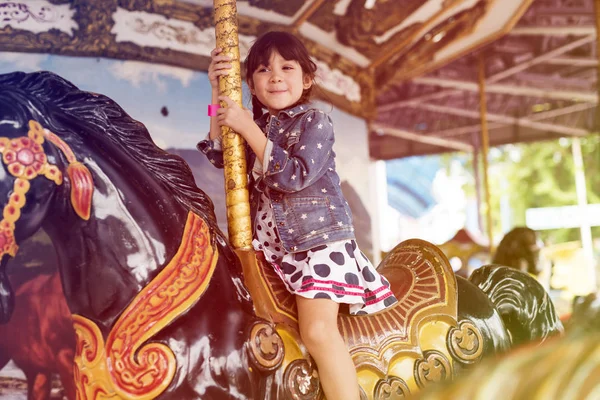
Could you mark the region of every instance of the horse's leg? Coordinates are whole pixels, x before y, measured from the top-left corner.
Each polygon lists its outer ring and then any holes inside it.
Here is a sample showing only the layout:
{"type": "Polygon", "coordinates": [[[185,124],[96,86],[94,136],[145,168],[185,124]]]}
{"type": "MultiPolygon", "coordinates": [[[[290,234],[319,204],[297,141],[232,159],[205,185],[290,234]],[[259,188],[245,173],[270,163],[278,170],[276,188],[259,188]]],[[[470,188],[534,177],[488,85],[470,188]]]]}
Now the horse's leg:
{"type": "Polygon", "coordinates": [[[73,369],[74,357],[72,349],[64,349],[59,352],[57,359],[59,364],[58,367],[58,371],[62,385],[64,389],[65,395],[68,400],[76,400],[76,390],[73,369]]]}
{"type": "Polygon", "coordinates": [[[50,400],[51,384],[51,373],[46,372],[38,370],[23,370],[27,378],[28,388],[27,400],[50,400]]]}

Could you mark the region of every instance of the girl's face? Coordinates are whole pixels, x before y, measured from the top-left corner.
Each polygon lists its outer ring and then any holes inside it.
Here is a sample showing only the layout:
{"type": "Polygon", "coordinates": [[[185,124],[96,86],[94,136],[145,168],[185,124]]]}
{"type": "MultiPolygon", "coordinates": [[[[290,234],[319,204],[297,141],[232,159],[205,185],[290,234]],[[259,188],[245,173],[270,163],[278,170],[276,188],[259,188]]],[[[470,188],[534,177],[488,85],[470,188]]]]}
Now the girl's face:
{"type": "Polygon", "coordinates": [[[294,60],[287,60],[280,55],[277,51],[273,51],[269,60],[269,65],[261,65],[253,72],[251,81],[249,85],[252,93],[268,109],[270,114],[275,114],[279,111],[287,108],[298,102],[302,95],[304,90],[309,88],[312,84],[310,77],[304,75],[300,64],[294,60]]]}

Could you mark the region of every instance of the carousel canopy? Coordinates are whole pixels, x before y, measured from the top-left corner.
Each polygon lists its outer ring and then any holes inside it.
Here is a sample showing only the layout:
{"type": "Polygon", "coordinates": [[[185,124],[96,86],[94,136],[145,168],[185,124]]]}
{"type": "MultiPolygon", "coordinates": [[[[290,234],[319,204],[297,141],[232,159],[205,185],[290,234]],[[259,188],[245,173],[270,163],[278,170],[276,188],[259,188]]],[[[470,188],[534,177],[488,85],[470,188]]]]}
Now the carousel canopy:
{"type": "MultiPolygon", "coordinates": [[[[471,151],[477,147],[477,135],[480,130],[479,119],[478,66],[482,63],[486,84],[486,95],[492,145],[570,135],[586,135],[592,130],[593,108],[598,101],[596,82],[598,62],[596,57],[593,0],[283,0],[237,1],[242,58],[257,35],[269,30],[286,30],[296,33],[306,44],[318,65],[318,78],[325,100],[348,112],[370,120],[370,154],[378,160],[449,151],[471,151]]],[[[0,1],[0,50],[115,58],[161,63],[203,71],[208,67],[210,51],[215,45],[212,0],[38,0],[17,2],[0,1]]]]}

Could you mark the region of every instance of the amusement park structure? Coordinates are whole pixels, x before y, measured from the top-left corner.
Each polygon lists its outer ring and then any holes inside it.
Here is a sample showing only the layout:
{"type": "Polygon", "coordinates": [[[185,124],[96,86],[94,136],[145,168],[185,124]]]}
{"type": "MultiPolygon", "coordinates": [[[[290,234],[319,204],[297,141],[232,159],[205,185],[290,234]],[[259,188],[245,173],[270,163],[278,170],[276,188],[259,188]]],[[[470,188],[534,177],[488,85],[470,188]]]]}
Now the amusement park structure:
{"type": "MultiPolygon", "coordinates": [[[[80,90],[60,76],[44,72],[26,74],[17,72],[0,76],[0,106],[3,112],[0,140],[4,174],[0,180],[1,207],[0,321],[10,320],[15,300],[4,269],[22,241],[43,227],[55,245],[65,298],[73,318],[76,341],[73,372],[77,394],[80,399],[321,399],[318,372],[298,335],[296,305],[267,262],[252,250],[244,146],[240,136],[229,130],[223,131],[228,238],[217,228],[211,200],[196,185],[187,164],[156,147],[146,129],[109,98],[80,90]],[[147,262],[133,268],[128,261],[135,254],[147,262]]],[[[240,59],[256,35],[274,28],[296,32],[306,43],[320,68],[320,83],[327,101],[368,121],[371,157],[383,159],[460,150],[482,158],[486,189],[487,152],[489,145],[546,139],[557,135],[584,136],[599,128],[594,117],[599,94],[584,84],[597,79],[598,39],[592,1],[478,0],[410,1],[401,6],[396,1],[213,1],[58,0],[27,3],[0,2],[8,17],[0,23],[0,49],[7,51],[48,52],[55,54],[133,59],[205,70],[214,44],[234,56],[234,73],[220,82],[221,92],[242,103],[240,59]]],[[[532,276],[508,267],[486,265],[468,279],[455,276],[445,254],[433,244],[414,239],[398,244],[377,268],[389,281],[400,303],[391,310],[372,316],[339,315],[339,326],[357,368],[363,399],[402,398],[472,368],[488,355],[501,353],[522,342],[542,342],[563,330],[546,290],[532,276]]]]}

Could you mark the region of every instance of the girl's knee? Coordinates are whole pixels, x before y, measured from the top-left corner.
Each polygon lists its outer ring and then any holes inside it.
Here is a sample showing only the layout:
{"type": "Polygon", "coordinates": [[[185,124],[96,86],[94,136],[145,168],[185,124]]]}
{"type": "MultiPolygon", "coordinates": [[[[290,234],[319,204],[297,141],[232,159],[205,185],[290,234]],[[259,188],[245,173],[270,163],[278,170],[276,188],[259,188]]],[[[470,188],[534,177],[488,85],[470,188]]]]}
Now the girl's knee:
{"type": "Polygon", "coordinates": [[[328,346],[330,342],[336,339],[339,334],[336,320],[332,321],[320,320],[313,320],[311,321],[300,321],[300,334],[303,342],[310,352],[311,348],[316,348],[324,346],[328,346]]]}

